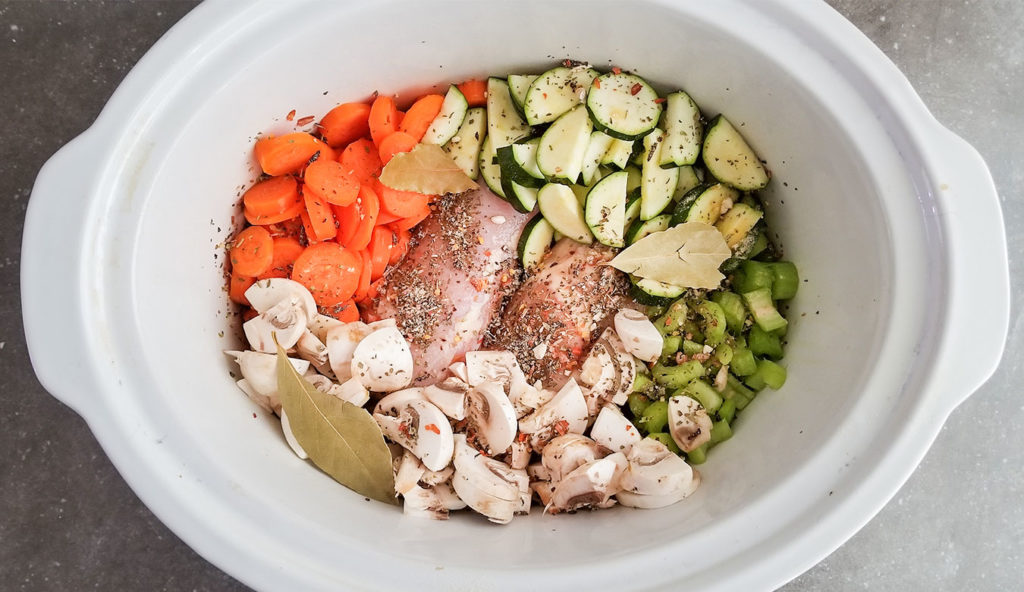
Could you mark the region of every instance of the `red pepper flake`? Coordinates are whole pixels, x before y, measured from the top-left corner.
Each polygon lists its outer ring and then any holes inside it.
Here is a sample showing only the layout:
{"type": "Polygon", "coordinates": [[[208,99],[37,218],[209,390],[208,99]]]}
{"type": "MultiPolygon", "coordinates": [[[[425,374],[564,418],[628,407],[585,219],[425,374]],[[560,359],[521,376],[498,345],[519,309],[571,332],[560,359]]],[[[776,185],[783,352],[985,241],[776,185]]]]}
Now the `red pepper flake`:
{"type": "Polygon", "coordinates": [[[478,278],[471,278],[470,283],[478,292],[482,292],[484,288],[488,284],[486,280],[478,278]]]}
{"type": "Polygon", "coordinates": [[[439,427],[435,424],[431,423],[432,424],[428,424],[423,428],[426,430],[435,433],[436,435],[440,435],[440,431],[439,427]]]}
{"type": "Polygon", "coordinates": [[[620,72],[622,72],[621,68],[617,67],[613,67],[612,69],[612,73],[617,75],[622,73],[620,72]]]}
{"type": "Polygon", "coordinates": [[[542,97],[545,99],[549,98],[548,97],[547,93],[542,93],[542,97]]]}
{"type": "Polygon", "coordinates": [[[564,420],[560,420],[554,424],[554,431],[560,435],[565,435],[568,431],[569,425],[568,421],[563,419],[564,420]]]}
{"type": "Polygon", "coordinates": [[[630,94],[635,96],[637,94],[642,90],[642,86],[640,83],[636,83],[631,87],[630,94]]]}
{"type": "Polygon", "coordinates": [[[572,61],[569,59],[565,59],[563,62],[564,67],[569,68],[573,67],[572,66],[572,61]]]}
{"type": "Polygon", "coordinates": [[[296,109],[292,109],[286,116],[286,120],[289,121],[293,121],[295,117],[296,113],[296,109]]]}
{"type": "Polygon", "coordinates": [[[660,104],[666,102],[666,99],[664,98],[658,97],[660,98],[657,98],[653,101],[657,104],[660,104]]]}
{"type": "MultiPolygon", "coordinates": [[[[529,437],[528,434],[520,432],[517,437],[517,441],[520,443],[526,443],[529,437]]],[[[255,418],[255,413],[254,416],[255,418]]]]}
{"type": "Polygon", "coordinates": [[[399,424],[398,429],[400,432],[404,434],[408,434],[409,428],[408,424],[407,424],[403,422],[399,424]]]}
{"type": "Polygon", "coordinates": [[[599,78],[595,78],[593,82],[593,86],[598,89],[602,88],[601,87],[600,81],[599,78]]]}
{"type": "Polygon", "coordinates": [[[296,123],[297,126],[305,126],[313,122],[315,118],[314,116],[307,116],[298,120],[296,123]]]}
{"type": "Polygon", "coordinates": [[[484,253],[484,254],[486,257],[490,257],[492,254],[493,253],[489,250],[485,250],[484,253]]]}

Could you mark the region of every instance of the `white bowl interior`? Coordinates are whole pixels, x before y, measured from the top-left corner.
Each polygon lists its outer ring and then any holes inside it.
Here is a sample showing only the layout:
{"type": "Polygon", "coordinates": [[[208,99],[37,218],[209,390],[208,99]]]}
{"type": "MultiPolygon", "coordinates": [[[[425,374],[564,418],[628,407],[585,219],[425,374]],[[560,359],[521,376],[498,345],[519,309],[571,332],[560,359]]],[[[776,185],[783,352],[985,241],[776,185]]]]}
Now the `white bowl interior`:
{"type": "MultiPolygon", "coordinates": [[[[710,541],[744,547],[752,543],[743,510],[792,493],[804,469],[823,450],[837,447],[856,457],[876,435],[869,419],[899,394],[898,370],[879,377],[879,371],[909,362],[898,355],[879,361],[899,299],[892,282],[902,257],[917,257],[917,248],[901,254],[894,249],[892,207],[884,204],[878,180],[893,155],[882,128],[823,59],[799,50],[796,62],[782,63],[764,45],[801,49],[799,40],[779,31],[759,31],[758,16],[747,6],[726,26],[711,7],[616,2],[580,4],[379,2],[320,6],[314,15],[298,11],[286,20],[257,19],[226,35],[170,97],[158,101],[142,135],[138,172],[119,183],[131,200],[114,209],[106,239],[110,253],[133,253],[105,271],[111,288],[107,311],[127,321],[111,330],[145,391],[119,403],[142,407],[172,444],[191,450],[181,466],[234,507],[310,558],[343,563],[350,548],[408,558],[411,565],[516,569],[607,563],[639,551],[656,553],[670,542],[688,551],[682,569],[713,564],[724,551],[707,547],[710,541]],[[742,414],[733,439],[716,448],[701,470],[705,481],[693,499],[659,511],[617,510],[564,516],[531,515],[499,529],[472,515],[458,515],[447,524],[409,520],[396,508],[365,501],[293,455],[284,443],[277,421],[262,414],[235,388],[223,350],[237,346],[237,325],[224,290],[222,243],[238,221],[237,198],[256,176],[250,150],[256,133],[292,131],[285,113],[320,116],[339,102],[364,99],[375,91],[409,95],[475,76],[537,71],[566,56],[635,70],[666,89],[685,88],[709,116],[724,111],[774,170],[773,184],[765,193],[770,223],[805,280],[790,308],[787,385],[779,392],[766,391],[742,414]]],[[[839,470],[806,486],[818,487],[837,479],[839,470]]],[[[885,190],[910,196],[904,180],[885,190]]],[[[919,231],[910,221],[899,231],[914,239],[919,231]]],[[[783,515],[761,518],[767,532],[783,515]]]]}

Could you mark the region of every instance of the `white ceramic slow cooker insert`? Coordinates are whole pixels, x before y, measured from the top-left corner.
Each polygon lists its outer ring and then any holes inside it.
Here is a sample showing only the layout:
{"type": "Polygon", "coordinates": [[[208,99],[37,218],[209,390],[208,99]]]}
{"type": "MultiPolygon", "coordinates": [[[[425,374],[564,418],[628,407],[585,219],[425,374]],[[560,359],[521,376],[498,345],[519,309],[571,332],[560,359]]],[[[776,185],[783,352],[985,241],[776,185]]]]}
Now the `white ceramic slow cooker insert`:
{"type": "Polygon", "coordinates": [[[92,128],[57,153],[41,171],[29,205],[23,256],[23,300],[30,355],[44,387],[83,415],[126,481],[165,523],[203,556],[253,588],[270,590],[403,589],[497,590],[552,589],[770,589],[801,573],[840,545],[876,513],[914,470],[950,411],[992,374],[1001,353],[1008,320],[1008,276],[1002,220],[992,180],[977,152],[934,120],[898,70],[855,28],[821,2],[773,0],[700,2],[526,1],[207,1],[169,32],[127,77],[92,128]],[[774,180],[765,193],[768,220],[804,279],[789,312],[788,383],[778,392],[765,391],[741,416],[733,439],[717,447],[701,470],[704,484],[692,498],[660,511],[616,510],[552,516],[535,511],[503,528],[462,512],[446,523],[405,518],[398,508],[366,501],[295,456],[285,444],[277,420],[262,413],[236,389],[223,350],[237,346],[237,326],[224,290],[222,242],[233,232],[239,194],[256,178],[250,150],[256,133],[294,130],[285,113],[320,116],[337,103],[363,99],[376,90],[407,96],[472,77],[539,71],[566,57],[631,69],[665,89],[684,88],[709,115],[725,112],[772,168],[774,180]]]}

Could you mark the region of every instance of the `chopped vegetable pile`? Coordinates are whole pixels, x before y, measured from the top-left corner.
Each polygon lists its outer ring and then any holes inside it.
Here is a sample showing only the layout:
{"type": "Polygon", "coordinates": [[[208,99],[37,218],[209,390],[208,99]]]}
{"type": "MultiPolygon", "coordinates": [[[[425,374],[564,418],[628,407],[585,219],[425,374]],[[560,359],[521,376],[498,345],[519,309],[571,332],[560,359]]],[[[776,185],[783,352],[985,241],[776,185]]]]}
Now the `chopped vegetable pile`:
{"type": "Polygon", "coordinates": [[[411,515],[441,519],[466,506],[497,523],[507,523],[538,501],[549,514],[612,507],[660,508],[680,501],[696,491],[709,450],[732,437],[740,414],[763,388],[781,389],[787,377],[781,361],[788,325],[782,305],[796,296],[798,271],[769,239],[759,190],[769,185],[771,174],[738,130],[721,114],[709,119],[682,89],[663,95],[643,78],[616,68],[603,72],[570,60],[545,72],[469,81],[417,98],[402,112],[391,96],[378,95],[369,103],[342,103],[323,116],[313,131],[261,137],[253,149],[263,175],[242,197],[246,226],[231,240],[229,294],[242,308],[247,351],[229,351],[243,375],[237,384],[257,405],[278,416],[292,450],[361,495],[402,506],[411,515]]]}

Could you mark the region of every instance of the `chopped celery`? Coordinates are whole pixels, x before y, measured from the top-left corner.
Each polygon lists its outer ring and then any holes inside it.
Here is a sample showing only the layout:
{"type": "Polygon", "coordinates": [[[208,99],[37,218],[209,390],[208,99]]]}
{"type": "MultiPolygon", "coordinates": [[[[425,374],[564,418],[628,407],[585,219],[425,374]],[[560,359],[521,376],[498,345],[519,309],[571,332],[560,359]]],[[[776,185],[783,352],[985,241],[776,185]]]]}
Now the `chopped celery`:
{"type": "Polygon", "coordinates": [[[741,333],[746,315],[746,309],[741,297],[737,294],[727,291],[720,291],[712,294],[711,299],[721,307],[724,313],[728,329],[735,334],[741,333]]]}
{"type": "Polygon", "coordinates": [[[785,300],[793,298],[797,292],[799,284],[799,276],[796,266],[791,262],[776,262],[768,264],[774,275],[774,280],[772,284],[772,298],[775,300],[785,300]]]}
{"type": "Polygon", "coordinates": [[[690,356],[703,352],[704,348],[703,344],[693,341],[687,340],[682,341],[682,352],[687,355],[690,356]]]}
{"type": "Polygon", "coordinates": [[[755,321],[756,325],[769,332],[779,329],[786,326],[787,322],[785,318],[781,316],[774,304],[770,288],[760,288],[754,290],[742,292],[742,296],[755,321]]]}
{"type": "Polygon", "coordinates": [[[723,419],[724,420],[717,421],[712,424],[710,444],[714,445],[727,440],[732,437],[733,433],[729,422],[723,419]]]}
{"type": "Polygon", "coordinates": [[[746,376],[755,372],[757,361],[752,351],[746,348],[737,348],[734,352],[730,366],[730,370],[738,376],[746,376]]]}
{"type": "Polygon", "coordinates": [[[652,384],[650,377],[638,371],[634,376],[631,392],[641,392],[646,391],[648,387],[652,384]]]}
{"type": "Polygon", "coordinates": [[[692,360],[676,366],[665,366],[659,363],[655,365],[652,371],[655,382],[673,391],[681,388],[692,381],[704,375],[705,369],[699,361],[692,360]]]}
{"type": "Polygon", "coordinates": [[[732,347],[726,343],[722,343],[717,346],[715,350],[715,358],[720,364],[725,365],[730,364],[734,355],[734,351],[732,347]]]}
{"type": "Polygon", "coordinates": [[[718,410],[723,402],[721,395],[710,385],[702,379],[695,379],[677,392],[673,393],[673,396],[683,395],[688,396],[699,401],[709,414],[712,414],[718,410]]]}
{"type": "Polygon", "coordinates": [[[663,432],[649,433],[647,437],[654,439],[664,444],[669,450],[678,455],[682,452],[670,434],[663,432]]]}
{"type": "Polygon", "coordinates": [[[640,418],[651,403],[651,401],[646,395],[635,392],[628,396],[628,404],[631,412],[634,418],[640,418]]]}
{"type": "Polygon", "coordinates": [[[725,421],[731,424],[735,417],[736,407],[734,399],[729,398],[725,400],[719,408],[717,414],[721,421],[725,421]]]}
{"type": "Polygon", "coordinates": [[[748,346],[750,351],[755,355],[768,357],[774,359],[781,359],[783,355],[783,351],[779,337],[763,330],[757,325],[751,327],[748,339],[748,346]]]}
{"type": "Polygon", "coordinates": [[[683,341],[682,337],[678,335],[673,335],[664,338],[662,353],[660,358],[662,361],[666,361],[671,358],[674,357],[675,353],[679,351],[683,341]]]}
{"type": "Polygon", "coordinates": [[[706,460],[706,456],[708,445],[706,443],[687,453],[687,461],[692,465],[698,465],[703,464],[706,460]]]}
{"type": "Polygon", "coordinates": [[[739,276],[740,283],[738,286],[734,277],[734,286],[738,292],[743,293],[765,288],[770,290],[775,277],[772,268],[766,263],[748,260],[743,262],[740,268],[742,272],[739,276]]]}
{"type": "Polygon", "coordinates": [[[688,309],[684,301],[681,299],[672,303],[666,311],[653,322],[655,326],[664,336],[679,334],[682,325],[686,319],[688,309]]]}
{"type": "Polygon", "coordinates": [[[757,369],[753,376],[758,377],[767,386],[776,390],[783,386],[787,377],[787,371],[784,367],[770,360],[760,360],[757,365],[757,369]]]}
{"type": "Polygon", "coordinates": [[[751,402],[756,395],[754,391],[750,389],[742,383],[735,377],[730,374],[727,381],[727,385],[723,395],[727,400],[733,400],[736,410],[742,410],[751,402]]]}
{"type": "Polygon", "coordinates": [[[648,305],[645,308],[645,312],[649,319],[655,319],[663,314],[668,308],[664,306],[648,305]]]}
{"type": "Polygon", "coordinates": [[[650,403],[641,415],[637,423],[639,428],[643,429],[647,434],[663,431],[668,421],[668,401],[660,400],[650,403]]]}
{"type": "Polygon", "coordinates": [[[727,328],[727,320],[723,308],[718,304],[712,301],[706,300],[702,300],[695,308],[695,312],[703,319],[702,327],[705,339],[704,343],[708,345],[715,346],[724,341],[727,328]]]}

